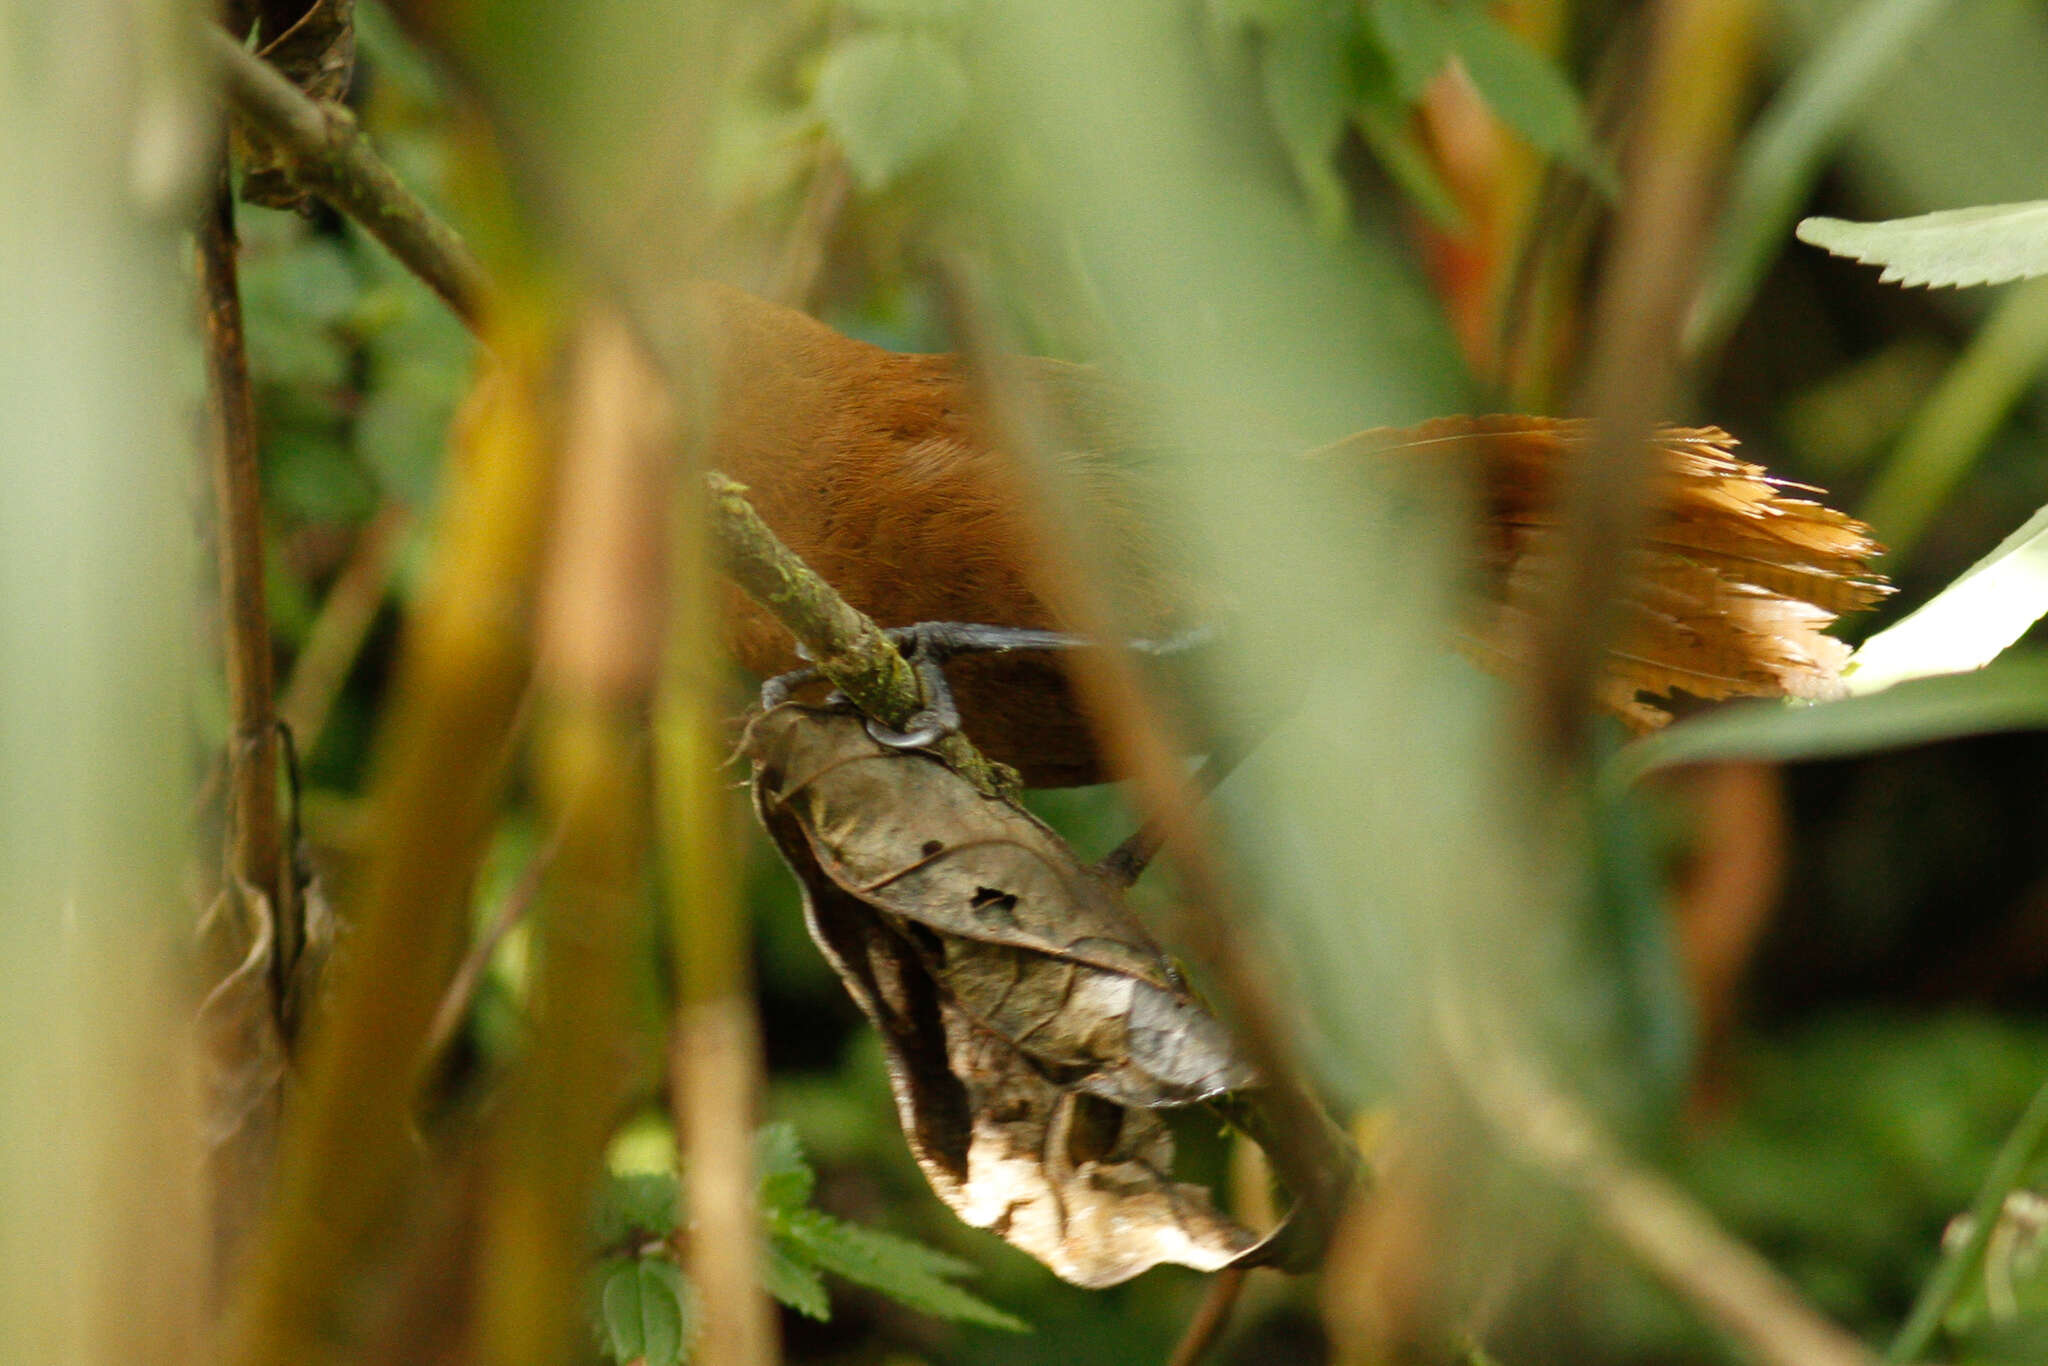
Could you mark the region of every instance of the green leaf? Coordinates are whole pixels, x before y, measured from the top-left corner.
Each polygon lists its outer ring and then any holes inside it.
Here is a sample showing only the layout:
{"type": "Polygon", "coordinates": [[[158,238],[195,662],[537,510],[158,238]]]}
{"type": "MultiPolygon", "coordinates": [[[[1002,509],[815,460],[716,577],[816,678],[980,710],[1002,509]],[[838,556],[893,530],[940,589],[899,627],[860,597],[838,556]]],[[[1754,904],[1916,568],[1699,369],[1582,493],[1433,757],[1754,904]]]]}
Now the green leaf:
{"type": "Polygon", "coordinates": [[[821,1277],[816,1269],[802,1261],[781,1237],[770,1237],[764,1246],[761,1268],[761,1286],[778,1302],[816,1321],[828,1321],[831,1316],[830,1302],[821,1277]]]}
{"type": "Polygon", "coordinates": [[[937,1317],[1013,1331],[1027,1331],[1027,1325],[948,1280],[970,1273],[972,1266],[916,1242],[883,1232],[844,1222],[815,1210],[803,1209],[789,1213],[779,1229],[791,1249],[817,1267],[881,1292],[908,1306],[937,1317]]]}
{"type": "Polygon", "coordinates": [[[1727,208],[1720,218],[1706,273],[1686,326],[1685,347],[1691,355],[1717,347],[1744,311],[1767,267],[1783,247],[1783,233],[1816,181],[1824,164],[1874,90],[1899,66],[1915,40],[1953,0],[1865,0],[1813,47],[1745,137],[1732,174],[1727,208]]]}
{"type": "Polygon", "coordinates": [[[901,172],[940,148],[960,125],[967,109],[969,86],[966,71],[955,54],[929,35],[912,31],[881,30],[857,33],[833,46],[820,71],[815,99],[818,109],[841,144],[856,178],[869,191],[881,188],[901,172]]]}
{"type": "Polygon", "coordinates": [[[2048,507],[2044,507],[2008,538],[1927,603],[1895,625],[1870,637],[1853,655],[1844,673],[1851,693],[1875,693],[1907,679],[1965,672],[1983,667],[2011,645],[2048,611],[2048,507]]]}
{"type": "Polygon", "coordinates": [[[1967,207],[1905,218],[1866,223],[1819,217],[1802,220],[1795,231],[1800,240],[1863,263],[1884,266],[1881,282],[1917,286],[1964,286],[1999,283],[2048,274],[2048,199],[2020,203],[1967,207]]]}
{"type": "Polygon", "coordinates": [[[1409,201],[1439,230],[1453,234],[1463,233],[1466,225],[1465,215],[1417,133],[1412,108],[1402,96],[1384,51],[1372,44],[1360,44],[1354,73],[1358,93],[1350,116],[1361,138],[1409,201]]]}
{"type": "Polygon", "coordinates": [[[2009,658],[1979,672],[1915,680],[1874,694],[1818,704],[1738,703],[1673,727],[1624,747],[1606,772],[1607,781],[1623,786],[1654,770],[1689,763],[1733,759],[1787,761],[1839,756],[1902,747],[1963,736],[2048,727],[2048,654],[2009,658]]]}
{"type": "Polygon", "coordinates": [[[1415,101],[1442,70],[1452,54],[1452,33],[1446,13],[1432,0],[1374,0],[1368,11],[1374,32],[1392,70],[1397,91],[1404,100],[1415,101]]]}
{"type": "Polygon", "coordinates": [[[697,1331],[698,1315],[693,1292],[678,1267],[663,1257],[639,1257],[612,1262],[601,1271],[599,1344],[614,1361],[652,1366],[679,1366],[686,1359],[697,1331]]]}
{"type": "Polygon", "coordinates": [[[640,1237],[664,1238],[677,1227],[680,1193],[678,1180],[671,1174],[643,1172],[610,1176],[601,1184],[592,1218],[593,1235],[599,1247],[612,1247],[640,1237]]]}
{"type": "Polygon", "coordinates": [[[1351,35],[1344,25],[1318,17],[1284,27],[1268,36],[1261,55],[1262,86],[1267,110],[1310,204],[1315,225],[1328,237],[1341,233],[1348,220],[1347,197],[1333,165],[1333,155],[1344,124],[1351,93],[1347,54],[1351,35]]]}
{"type": "Polygon", "coordinates": [[[1584,172],[1596,184],[1611,194],[1619,187],[1615,172],[1593,141],[1578,94],[1556,65],[1511,31],[1477,11],[1459,10],[1449,16],[1453,46],[1473,83],[1494,113],[1538,149],[1556,156],[1584,172]]]}
{"type": "Polygon", "coordinates": [[[788,1122],[775,1122],[763,1126],[757,1133],[755,1157],[759,1178],[759,1204],[768,1212],[795,1210],[807,1204],[815,1186],[815,1176],[804,1155],[796,1129],[788,1122]]]}

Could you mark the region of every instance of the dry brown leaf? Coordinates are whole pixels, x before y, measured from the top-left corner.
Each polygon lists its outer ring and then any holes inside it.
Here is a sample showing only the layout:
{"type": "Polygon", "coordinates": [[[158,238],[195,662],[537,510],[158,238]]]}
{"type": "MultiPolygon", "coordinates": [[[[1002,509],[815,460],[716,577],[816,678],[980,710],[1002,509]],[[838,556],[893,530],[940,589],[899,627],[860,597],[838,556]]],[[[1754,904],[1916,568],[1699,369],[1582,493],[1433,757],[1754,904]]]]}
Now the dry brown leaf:
{"type": "Polygon", "coordinates": [[[882,1034],[901,1120],[914,1155],[940,1197],[968,1224],[990,1228],[1071,1282],[1091,1288],[1115,1284],[1162,1262],[1216,1270],[1254,1247],[1254,1236],[1214,1209],[1206,1190],[1171,1180],[1172,1136],[1154,1109],[1211,1099],[1254,1083],[1221,1025],[1201,1008],[1107,880],[1079,863],[1053,832],[1011,802],[984,796],[930,755],[879,746],[850,711],[783,705],[754,720],[742,748],[753,761],[755,808],[802,884],[810,932],[882,1034]]]}

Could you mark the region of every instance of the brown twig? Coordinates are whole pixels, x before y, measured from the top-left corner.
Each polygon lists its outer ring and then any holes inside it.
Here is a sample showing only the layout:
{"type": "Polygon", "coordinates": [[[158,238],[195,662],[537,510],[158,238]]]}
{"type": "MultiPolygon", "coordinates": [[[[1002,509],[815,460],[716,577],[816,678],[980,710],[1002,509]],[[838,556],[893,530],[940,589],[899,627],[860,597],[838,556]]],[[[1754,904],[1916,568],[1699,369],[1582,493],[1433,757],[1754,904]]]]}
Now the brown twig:
{"type": "Polygon", "coordinates": [[[573,1356],[582,1314],[580,1276],[587,1262],[586,1220],[607,1144],[628,1094],[633,1033],[630,1000],[640,898],[652,828],[644,730],[665,595],[660,577],[666,462],[674,443],[660,393],[620,326],[598,317],[582,329],[573,367],[560,496],[539,620],[533,763],[539,805],[560,831],[535,926],[530,1046],[510,1084],[488,1144],[494,1178],[484,1217],[476,1321],[476,1361],[499,1366],[573,1356]]]}
{"type": "Polygon", "coordinates": [[[833,612],[827,588],[761,525],[732,482],[712,474],[713,497],[675,499],[670,614],[656,707],[657,779],[677,995],[671,1057],[671,1092],[678,1142],[696,1228],[687,1248],[687,1267],[705,1307],[703,1358],[709,1366],[770,1366],[779,1356],[775,1317],[759,1281],[760,1245],[753,1152],[763,1068],[745,909],[737,884],[734,794],[721,773],[730,743],[724,723],[730,707],[715,660],[721,589],[714,576],[718,557],[738,576],[759,586],[764,576],[787,585],[786,595],[765,594],[763,603],[776,611],[801,603],[854,634],[807,636],[790,615],[781,618],[825,660],[854,658],[833,647],[857,638],[879,673],[908,668],[871,624],[840,603],[833,612]]]}
{"type": "Polygon", "coordinates": [[[1168,1360],[1168,1366],[1196,1366],[1216,1344],[1228,1328],[1250,1272],[1247,1267],[1229,1266],[1216,1273],[1210,1282],[1192,1319],[1168,1360]]]}
{"type": "Polygon", "coordinates": [[[442,298],[471,329],[479,328],[490,287],[483,271],[459,236],[411,193],[374,152],[346,108],[309,98],[265,61],[245,50],[225,33],[210,27],[202,36],[207,53],[220,74],[228,100],[250,134],[269,147],[294,182],[351,217],[442,298]]]}
{"type": "Polygon", "coordinates": [[[382,509],[358,534],[353,550],[332,584],[298,654],[278,708],[279,715],[292,732],[302,754],[312,754],[387,594],[408,519],[408,509],[393,503],[382,509]]]}
{"type": "Polygon", "coordinates": [[[1455,1080],[1470,1098],[1502,1150],[1529,1163],[1584,1202],[1599,1224],[1647,1269],[1701,1313],[1769,1366],[1875,1366],[1875,1358],[1851,1335],[1819,1313],[1751,1247],[1725,1232],[1704,1209],[1671,1182],[1629,1161],[1589,1113],[1508,1042],[1509,1032],[1482,1003],[1455,991],[1440,997],[1435,1023],[1455,1080]]]}
{"type": "Polygon", "coordinates": [[[507,935],[525,919],[539,895],[542,882],[558,846],[558,837],[532,856],[511,889],[503,897],[485,932],[473,941],[442,996],[423,1048],[430,1072],[442,1058],[473,1003],[491,961],[507,935]]]}
{"type": "Polygon", "coordinates": [[[1757,12],[1756,0],[1666,0],[1657,15],[1647,90],[1647,123],[1638,131],[1627,166],[1629,188],[1595,306],[1591,360],[1582,409],[1594,417],[1594,435],[1587,452],[1566,482],[1559,513],[1559,570],[1543,588],[1527,702],[1527,722],[1538,752],[1569,768],[1579,761],[1600,658],[1614,624],[1615,600],[1654,494],[1655,455],[1646,438],[1676,396],[1678,334],[1696,272],[1714,185],[1739,111],[1757,12]]]}
{"type": "Polygon", "coordinates": [[[256,421],[248,370],[239,291],[233,206],[224,167],[197,233],[206,326],[209,405],[213,422],[212,479],[216,506],[218,566],[229,696],[230,894],[261,897],[275,934],[272,986],[278,1002],[304,942],[278,798],[279,749],[268,611],[264,585],[263,529],[256,421]]]}
{"type": "Polygon", "coordinates": [[[423,1043],[467,935],[469,889],[498,805],[505,741],[529,677],[531,599],[554,471],[542,400],[553,359],[552,333],[544,317],[509,318],[500,310],[494,335],[499,364],[480,381],[459,425],[434,562],[407,625],[370,785],[363,866],[351,899],[351,948],[313,1034],[279,1160],[277,1196],[225,1328],[224,1362],[253,1366],[315,1358],[354,1302],[374,1231],[388,1220],[416,1160],[411,1128],[423,1043]]]}

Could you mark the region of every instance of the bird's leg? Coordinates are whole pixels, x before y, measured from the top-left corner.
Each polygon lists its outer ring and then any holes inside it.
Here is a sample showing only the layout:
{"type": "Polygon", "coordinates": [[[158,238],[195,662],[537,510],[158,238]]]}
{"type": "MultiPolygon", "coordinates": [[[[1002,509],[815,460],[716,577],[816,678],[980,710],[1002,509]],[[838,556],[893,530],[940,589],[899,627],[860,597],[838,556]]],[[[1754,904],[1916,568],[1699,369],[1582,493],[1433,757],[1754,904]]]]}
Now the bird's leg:
{"type": "Polygon", "coordinates": [[[885,726],[873,718],[866,719],[866,729],[873,740],[893,748],[910,749],[927,747],[960,728],[960,714],[943,666],[946,661],[965,654],[1006,653],[1017,650],[1062,650],[1082,647],[1090,643],[1085,638],[1055,631],[971,623],[925,622],[883,631],[916,671],[927,705],[899,731],[885,726]]]}
{"type": "MultiPolygon", "coordinates": [[[[1079,649],[1101,643],[1072,633],[979,623],[925,622],[885,629],[884,633],[916,671],[927,705],[898,731],[868,717],[866,728],[874,740],[894,748],[925,748],[960,728],[959,711],[943,669],[944,663],[962,655],[1079,649]]],[[[1144,654],[1169,655],[1199,646],[1213,637],[1213,629],[1205,625],[1158,640],[1136,639],[1125,642],[1125,647],[1144,654]]],[[[796,690],[821,677],[815,666],[808,666],[767,679],[761,690],[761,704],[765,710],[788,700],[796,690]]]]}

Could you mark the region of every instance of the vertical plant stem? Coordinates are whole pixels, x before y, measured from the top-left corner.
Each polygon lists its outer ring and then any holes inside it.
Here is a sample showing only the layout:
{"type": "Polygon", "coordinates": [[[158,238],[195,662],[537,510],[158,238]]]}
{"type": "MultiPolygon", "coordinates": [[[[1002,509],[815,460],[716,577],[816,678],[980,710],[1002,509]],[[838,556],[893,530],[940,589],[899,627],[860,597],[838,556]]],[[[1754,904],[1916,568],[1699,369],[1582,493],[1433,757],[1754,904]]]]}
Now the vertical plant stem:
{"type": "Polygon", "coordinates": [[[212,421],[211,475],[215,500],[218,571],[229,702],[229,847],[227,865],[232,894],[260,896],[273,925],[276,943],[272,986],[279,999],[303,943],[278,800],[279,745],[264,570],[262,513],[257,435],[239,292],[233,202],[224,163],[217,186],[206,204],[197,236],[205,320],[209,408],[212,421]]]}
{"type": "Polygon", "coordinates": [[[540,626],[541,685],[535,720],[536,784],[547,825],[560,830],[537,917],[532,1046],[496,1124],[477,1325],[481,1363],[552,1363],[571,1358],[578,1325],[590,1198],[629,1083],[631,975],[648,831],[644,725],[659,619],[659,465],[667,446],[647,419],[664,411],[659,390],[617,325],[595,324],[584,332],[573,373],[561,502],[540,626]]]}
{"type": "Polygon", "coordinates": [[[1614,599],[1653,495],[1654,455],[1645,438],[1676,396],[1677,336],[1682,310],[1689,297],[1711,197],[1747,83],[1757,10],[1756,0],[1666,0],[1658,12],[1648,74],[1645,114],[1627,161],[1627,191],[1594,313],[1593,346],[1584,406],[1597,424],[1586,458],[1567,482],[1560,511],[1560,567],[1542,596],[1527,719],[1538,751],[1569,767],[1578,763],[1599,659],[1612,626],[1614,599]]]}
{"type": "Polygon", "coordinates": [[[774,1320],[758,1280],[760,1245],[752,1155],[761,1063],[744,914],[735,879],[734,853],[739,841],[730,784],[723,775],[731,746],[722,726],[724,704],[706,501],[695,479],[685,479],[675,499],[671,606],[657,704],[657,762],[661,840],[665,857],[677,995],[671,1083],[680,1155],[694,1221],[686,1260],[704,1307],[701,1359],[708,1366],[765,1366],[778,1356],[774,1320]]]}
{"type": "Polygon", "coordinates": [[[277,1200],[230,1316],[224,1360],[246,1366],[315,1360],[359,1298],[359,1278],[399,1219],[401,1191],[415,1164],[410,1127],[423,1042],[467,931],[469,891],[502,785],[506,741],[531,669],[530,603],[552,474],[542,395],[550,351],[549,328],[530,303],[529,314],[494,326],[500,364],[480,380],[459,424],[434,564],[406,634],[371,779],[363,871],[345,915],[353,929],[326,1009],[315,1029],[280,1157],[277,1200]]]}
{"type": "Polygon", "coordinates": [[[1968,1213],[1970,1223],[1967,1236],[1948,1250],[1922,1290],[1899,1333],[1884,1355],[1885,1366],[1905,1366],[1924,1355],[1961,1288],[1983,1265],[1985,1253],[2007,1197],[2048,1147],[2048,1083],[2044,1083],[2000,1148],[1968,1213]]]}

